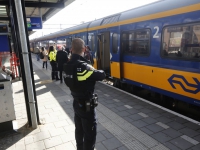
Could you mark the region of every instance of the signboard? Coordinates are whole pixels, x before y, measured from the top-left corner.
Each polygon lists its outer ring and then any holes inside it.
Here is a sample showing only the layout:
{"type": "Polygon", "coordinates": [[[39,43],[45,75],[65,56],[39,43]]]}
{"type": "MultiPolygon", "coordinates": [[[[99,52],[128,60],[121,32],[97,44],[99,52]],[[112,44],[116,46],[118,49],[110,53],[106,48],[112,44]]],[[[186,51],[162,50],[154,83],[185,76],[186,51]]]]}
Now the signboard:
{"type": "Polygon", "coordinates": [[[8,34],[8,29],[7,25],[0,25],[0,33],[8,34]]]}
{"type": "Polygon", "coordinates": [[[7,35],[0,35],[0,52],[9,52],[10,51],[9,44],[9,40],[8,42],[9,39],[7,35]]]}
{"type": "Polygon", "coordinates": [[[8,33],[8,28],[7,24],[0,24],[0,53],[3,52],[10,52],[9,40],[8,33]]]}
{"type": "Polygon", "coordinates": [[[41,17],[27,17],[27,24],[28,30],[37,29],[42,29],[42,22],[41,17]]]}

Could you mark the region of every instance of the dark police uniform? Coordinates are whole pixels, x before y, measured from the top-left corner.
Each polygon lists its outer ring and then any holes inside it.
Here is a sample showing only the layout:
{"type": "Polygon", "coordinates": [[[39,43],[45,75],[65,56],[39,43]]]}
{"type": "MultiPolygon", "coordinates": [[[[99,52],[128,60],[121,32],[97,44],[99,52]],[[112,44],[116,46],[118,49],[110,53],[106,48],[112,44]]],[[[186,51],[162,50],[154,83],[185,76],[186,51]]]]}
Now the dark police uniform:
{"type": "Polygon", "coordinates": [[[57,53],[56,57],[56,61],[58,64],[58,69],[60,77],[60,81],[62,84],[63,79],[62,78],[63,64],[69,61],[68,60],[67,52],[63,50],[59,50],[57,53]]]}
{"type": "Polygon", "coordinates": [[[95,107],[90,105],[90,108],[88,112],[86,102],[91,100],[93,98],[93,94],[95,86],[95,82],[98,81],[105,79],[105,75],[104,71],[99,70],[95,70],[92,66],[88,64],[88,61],[81,56],[76,54],[72,54],[70,61],[66,64],[64,66],[64,70],[65,74],[64,76],[64,80],[66,84],[70,89],[71,91],[71,95],[72,95],[74,99],[73,104],[75,115],[74,119],[75,123],[75,136],[77,144],[77,149],[80,150],[94,150],[96,139],[97,130],[96,125],[97,127],[96,118],[96,112],[95,107]]]}

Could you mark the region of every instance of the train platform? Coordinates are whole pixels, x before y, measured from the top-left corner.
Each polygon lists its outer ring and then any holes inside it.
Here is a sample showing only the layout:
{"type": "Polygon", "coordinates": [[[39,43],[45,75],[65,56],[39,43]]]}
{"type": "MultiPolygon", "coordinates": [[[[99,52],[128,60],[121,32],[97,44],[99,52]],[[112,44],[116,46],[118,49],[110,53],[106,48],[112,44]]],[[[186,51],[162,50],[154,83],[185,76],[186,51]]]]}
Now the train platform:
{"type": "MultiPolygon", "coordinates": [[[[177,150],[200,150],[200,123],[188,118],[151,103],[143,99],[120,90],[100,82],[97,82],[95,91],[99,96],[99,104],[97,108],[98,124],[97,128],[98,130],[95,150],[177,150]]],[[[27,120],[22,81],[20,81],[13,83],[13,94],[15,106],[16,119],[13,123],[14,127],[17,132],[6,134],[0,137],[0,150],[41,150],[45,149],[52,150],[76,150],[74,131],[74,128],[72,100],[69,89],[64,83],[62,84],[58,81],[52,81],[50,77],[51,75],[50,64],[48,64],[49,69],[42,69],[42,61],[36,61],[35,57],[32,58],[33,64],[35,81],[40,118],[44,124],[38,126],[34,131],[26,126],[27,120]]]]}

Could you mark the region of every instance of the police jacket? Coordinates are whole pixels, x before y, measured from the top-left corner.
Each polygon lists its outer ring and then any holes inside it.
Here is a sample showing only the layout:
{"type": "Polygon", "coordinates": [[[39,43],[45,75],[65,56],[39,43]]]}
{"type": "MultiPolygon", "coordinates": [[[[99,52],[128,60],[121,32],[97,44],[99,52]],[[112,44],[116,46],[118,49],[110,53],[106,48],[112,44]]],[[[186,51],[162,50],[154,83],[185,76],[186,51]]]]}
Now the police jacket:
{"type": "Polygon", "coordinates": [[[71,92],[72,97],[73,95],[74,100],[80,102],[78,103],[84,104],[84,100],[86,100],[92,98],[96,81],[100,81],[104,79],[105,78],[105,74],[104,71],[94,69],[89,63],[88,65],[88,61],[81,56],[76,54],[72,54],[70,61],[66,64],[64,64],[64,68],[63,69],[65,73],[64,80],[66,85],[70,88],[71,92]]]}
{"type": "Polygon", "coordinates": [[[49,58],[50,62],[52,61],[56,61],[56,57],[57,51],[55,49],[53,52],[52,50],[49,54],[49,58]]]}
{"type": "Polygon", "coordinates": [[[67,52],[62,50],[60,50],[57,52],[56,59],[56,60],[58,64],[58,69],[61,70],[63,69],[63,64],[68,62],[68,59],[67,52]]]}

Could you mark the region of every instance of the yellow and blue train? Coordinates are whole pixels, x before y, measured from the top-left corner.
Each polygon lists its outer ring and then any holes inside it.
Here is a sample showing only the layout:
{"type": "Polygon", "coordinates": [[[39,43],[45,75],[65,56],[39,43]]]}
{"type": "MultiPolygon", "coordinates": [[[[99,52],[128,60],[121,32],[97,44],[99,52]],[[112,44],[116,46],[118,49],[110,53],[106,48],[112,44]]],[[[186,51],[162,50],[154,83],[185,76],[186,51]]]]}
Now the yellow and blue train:
{"type": "Polygon", "coordinates": [[[82,38],[91,48],[94,55],[94,67],[98,69],[102,69],[115,80],[115,85],[123,83],[141,87],[188,103],[200,106],[200,0],[164,0],[133,9],[127,11],[103,18],[86,23],[60,31],[32,40],[31,45],[34,43],[35,46],[44,46],[48,47],[51,43],[63,44],[70,49],[72,40],[76,37],[82,38]]]}

